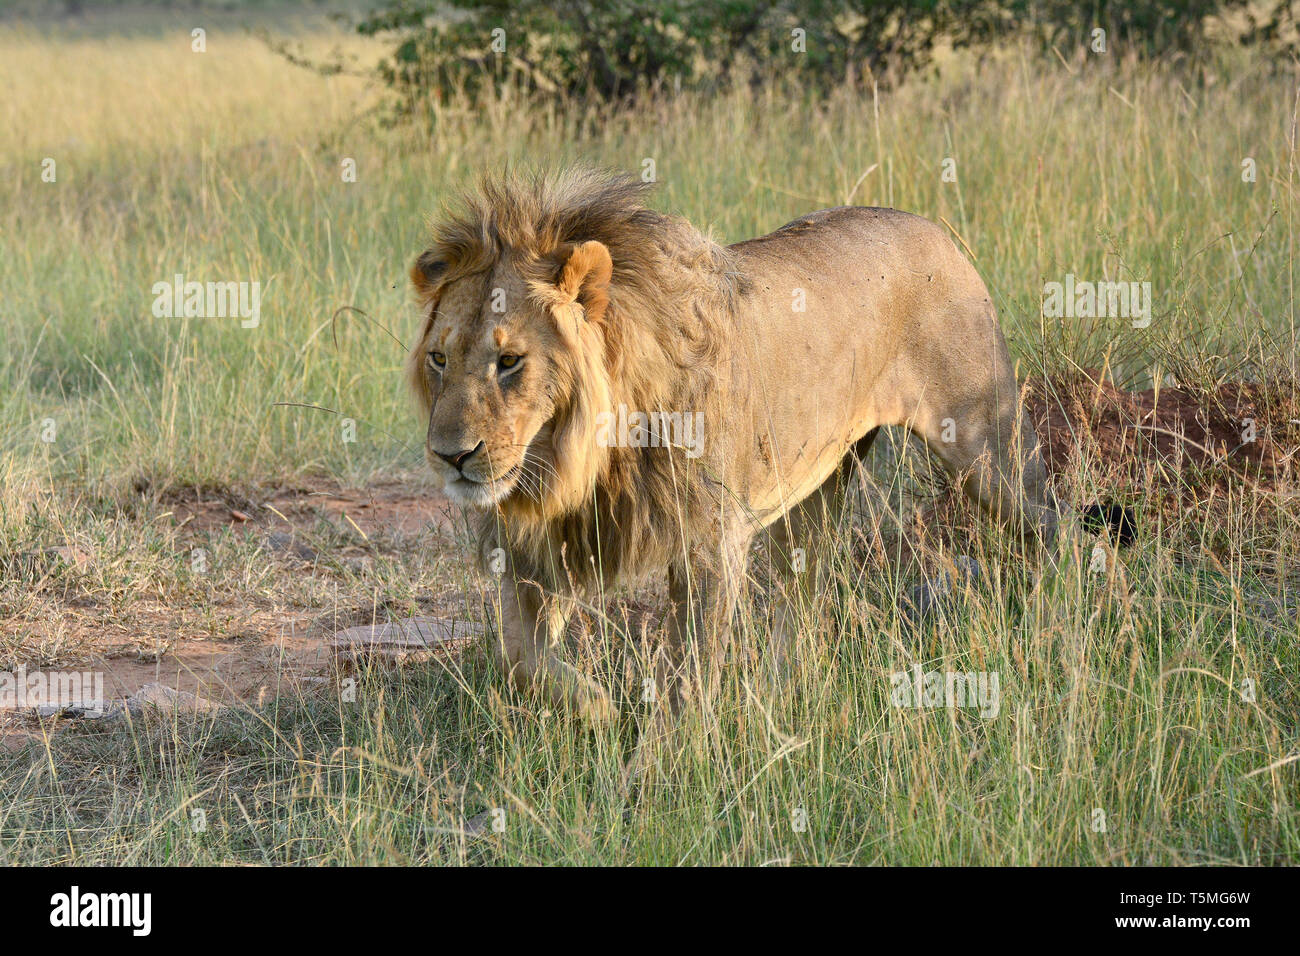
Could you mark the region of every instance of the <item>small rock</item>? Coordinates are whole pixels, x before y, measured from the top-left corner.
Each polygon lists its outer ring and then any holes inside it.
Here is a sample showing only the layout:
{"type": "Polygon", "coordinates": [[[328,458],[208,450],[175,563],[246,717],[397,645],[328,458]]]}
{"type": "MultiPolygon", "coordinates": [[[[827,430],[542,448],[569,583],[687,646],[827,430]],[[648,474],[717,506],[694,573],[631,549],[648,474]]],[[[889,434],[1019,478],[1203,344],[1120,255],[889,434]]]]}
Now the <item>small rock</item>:
{"type": "Polygon", "coordinates": [[[903,607],[904,614],[910,622],[916,623],[951,603],[955,591],[958,586],[975,582],[980,578],[979,564],[968,556],[962,555],[956,559],[957,581],[949,571],[944,571],[913,588],[908,596],[904,598],[903,607]]]}
{"type": "Polygon", "coordinates": [[[126,708],[134,717],[143,714],[148,707],[162,712],[218,713],[228,708],[188,692],[175,690],[159,683],[147,683],[126,701],[126,708]]]}
{"type": "Polygon", "coordinates": [[[105,704],[101,706],[73,705],[41,705],[35,708],[35,712],[38,717],[45,719],[56,717],[68,719],[102,720],[119,716],[123,711],[123,706],[119,704],[105,704]]]}
{"type": "Polygon", "coordinates": [[[462,821],[460,831],[466,840],[476,840],[486,838],[492,834],[492,827],[491,811],[485,810],[462,821]]]}
{"type": "Polygon", "coordinates": [[[348,628],[335,634],[328,642],[336,655],[355,658],[368,656],[405,657],[414,652],[430,652],[439,648],[470,640],[482,635],[482,627],[470,621],[428,617],[415,617],[376,625],[365,625],[348,628]]]}
{"type": "Polygon", "coordinates": [[[109,721],[121,718],[128,714],[134,717],[141,717],[148,711],[165,714],[176,713],[196,713],[216,714],[229,708],[188,692],[175,690],[158,683],[148,683],[122,703],[101,703],[97,705],[38,705],[29,712],[42,719],[58,718],[109,721]]]}
{"type": "Polygon", "coordinates": [[[295,535],[281,532],[276,532],[269,535],[266,542],[270,549],[295,556],[305,561],[314,561],[317,556],[317,551],[306,544],[296,539],[295,535]]]}

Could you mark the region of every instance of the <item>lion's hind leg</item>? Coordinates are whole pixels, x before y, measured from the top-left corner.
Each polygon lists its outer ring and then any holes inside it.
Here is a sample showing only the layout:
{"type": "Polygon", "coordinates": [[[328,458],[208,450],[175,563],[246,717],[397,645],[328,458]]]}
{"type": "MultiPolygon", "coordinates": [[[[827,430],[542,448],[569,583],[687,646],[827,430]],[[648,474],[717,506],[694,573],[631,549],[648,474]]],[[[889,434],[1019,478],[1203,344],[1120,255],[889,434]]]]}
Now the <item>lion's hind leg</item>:
{"type": "Polygon", "coordinates": [[[1009,370],[1004,377],[958,409],[938,409],[923,417],[929,427],[917,430],[952,475],[959,480],[965,493],[985,511],[1013,531],[1027,547],[1038,546],[1047,551],[1054,542],[1059,521],[1057,503],[1051,489],[1037,436],[1021,407],[1015,381],[1009,370]]]}

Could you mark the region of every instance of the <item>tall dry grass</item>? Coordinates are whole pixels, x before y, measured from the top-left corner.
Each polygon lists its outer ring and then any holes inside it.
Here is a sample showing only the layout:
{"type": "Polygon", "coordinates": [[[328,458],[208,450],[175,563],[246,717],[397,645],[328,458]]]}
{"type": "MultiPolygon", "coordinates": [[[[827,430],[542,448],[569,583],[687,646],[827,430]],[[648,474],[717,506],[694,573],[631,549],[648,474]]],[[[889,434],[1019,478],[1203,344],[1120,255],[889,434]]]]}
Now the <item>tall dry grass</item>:
{"type": "MultiPolygon", "coordinates": [[[[169,532],[138,527],[112,509],[137,487],[242,486],[320,472],[352,480],[419,465],[420,430],[400,389],[401,347],[377,325],[334,312],[354,305],[406,340],[413,330],[404,273],[424,240],[424,217],[485,168],[584,161],[657,170],[660,203],[733,240],[771,229],[804,211],[845,202],[898,206],[949,223],[987,280],[1023,373],[1110,364],[1121,379],[1139,385],[1172,374],[1202,386],[1221,376],[1295,375],[1295,82],[1244,54],[1226,59],[1213,83],[1198,83],[1169,66],[1103,59],[1039,60],[1016,48],[958,60],[889,94],[847,87],[824,99],[773,89],[665,98],[624,114],[572,104],[533,108],[514,96],[446,104],[432,129],[383,129],[363,117],[379,93],[354,76],[325,79],[287,65],[251,35],[214,28],[201,55],[181,23],[160,32],[58,37],[8,25],[0,31],[0,329],[0,503],[9,548],[70,528],[109,543],[123,559],[102,573],[101,589],[126,602],[148,581],[182,600],[191,590],[169,532]],[[1041,315],[1042,282],[1064,276],[1151,281],[1156,315],[1149,330],[1110,320],[1064,323],[1041,315]],[[202,280],[260,281],[262,321],[153,318],[150,287],[178,272],[202,280]],[[343,417],[358,422],[358,442],[341,441],[343,417]],[[57,183],[40,181],[43,158],[56,159],[57,183]],[[343,181],[342,160],[356,160],[357,182],[343,181]],[[1255,160],[1257,181],[1242,181],[1244,159],[1255,160]]],[[[1,763],[0,860],[69,862],[1136,863],[1294,863],[1297,852],[1297,637],[1294,606],[1295,501],[1241,494],[1227,512],[1145,523],[1137,547],[1094,568],[1094,540],[1069,529],[1056,574],[1027,569],[992,529],[973,524],[968,547],[985,572],[926,625],[910,626],[899,602],[913,582],[867,552],[850,526],[833,536],[829,598],[804,609],[802,667],[791,693],[772,698],[762,682],[768,630],[761,575],[741,625],[713,731],[685,717],[674,772],[627,795],[618,784],[638,721],[595,733],[505,693],[479,656],[416,672],[362,674],[357,700],[286,699],[255,713],[53,740],[1,763]],[[999,713],[894,706],[892,675],[915,669],[999,674],[999,713]],[[466,842],[461,820],[499,807],[504,831],[466,842]],[[193,807],[209,810],[203,834],[189,825],[193,807]]],[[[599,621],[589,665],[608,674],[636,713],[643,637],[616,617],[599,621]]],[[[218,590],[251,599],[275,584],[254,542],[224,542],[218,590]]],[[[355,589],[410,591],[417,557],[401,551],[355,589]]],[[[1094,496],[1102,462],[1069,477],[1068,495],[1094,496]]],[[[876,477],[896,494],[913,476],[884,466],[876,477]]],[[[309,49],[356,42],[308,31],[309,49]]]]}

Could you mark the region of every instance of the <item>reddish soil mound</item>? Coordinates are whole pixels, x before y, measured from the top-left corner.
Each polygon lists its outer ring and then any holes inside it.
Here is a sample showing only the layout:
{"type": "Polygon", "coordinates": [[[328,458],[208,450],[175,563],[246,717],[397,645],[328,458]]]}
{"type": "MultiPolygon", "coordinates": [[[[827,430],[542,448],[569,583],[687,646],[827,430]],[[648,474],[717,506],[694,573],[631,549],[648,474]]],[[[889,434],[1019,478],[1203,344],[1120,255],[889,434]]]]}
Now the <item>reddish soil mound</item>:
{"type": "Polygon", "coordinates": [[[1122,390],[1094,370],[1070,380],[1030,381],[1026,401],[1043,444],[1047,466],[1054,475],[1076,470],[1083,452],[1102,466],[1101,479],[1116,490],[1164,488],[1197,497],[1234,479],[1245,479],[1269,489],[1290,482],[1300,446],[1300,413],[1291,390],[1252,384],[1226,383],[1210,393],[1171,387],[1134,391],[1122,390]]]}

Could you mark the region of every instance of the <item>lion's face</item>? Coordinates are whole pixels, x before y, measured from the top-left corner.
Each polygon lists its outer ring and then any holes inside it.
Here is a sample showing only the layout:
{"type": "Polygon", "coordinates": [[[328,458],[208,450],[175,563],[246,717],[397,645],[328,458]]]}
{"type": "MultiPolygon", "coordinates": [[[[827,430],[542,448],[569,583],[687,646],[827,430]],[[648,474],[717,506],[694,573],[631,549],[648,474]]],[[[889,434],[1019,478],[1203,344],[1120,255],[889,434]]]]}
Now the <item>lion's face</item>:
{"type": "Polygon", "coordinates": [[[611,406],[603,322],[612,267],[608,249],[597,241],[558,246],[548,257],[518,261],[504,255],[484,271],[456,276],[432,249],[420,256],[411,275],[426,318],[408,364],[409,379],[429,416],[425,455],[450,498],[459,505],[482,509],[509,500],[537,514],[556,514],[583,501],[608,455],[596,442],[595,415],[611,406]]]}
{"type": "Polygon", "coordinates": [[[488,275],[471,275],[449,283],[439,294],[428,330],[420,346],[423,356],[421,371],[431,403],[425,447],[426,457],[453,502],[470,507],[486,507],[505,499],[521,481],[553,467],[548,428],[556,411],[552,383],[557,379],[553,359],[558,342],[545,309],[530,301],[527,286],[515,270],[500,265],[488,275]]]}

